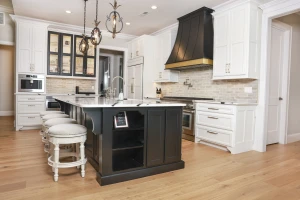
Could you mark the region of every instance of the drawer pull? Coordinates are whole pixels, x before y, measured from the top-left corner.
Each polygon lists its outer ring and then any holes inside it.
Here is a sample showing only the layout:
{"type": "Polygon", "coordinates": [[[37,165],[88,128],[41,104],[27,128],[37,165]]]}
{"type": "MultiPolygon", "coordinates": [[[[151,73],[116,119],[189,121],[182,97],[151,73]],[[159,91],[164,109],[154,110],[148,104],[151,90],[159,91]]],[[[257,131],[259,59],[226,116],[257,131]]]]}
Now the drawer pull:
{"type": "Polygon", "coordinates": [[[28,107],[35,107],[35,105],[28,105],[28,107]]]}
{"type": "Polygon", "coordinates": [[[216,119],[216,120],[220,118],[214,117],[212,117],[208,116],[209,119],[216,119]]]}
{"type": "Polygon", "coordinates": [[[218,133],[210,131],[207,131],[207,133],[213,134],[217,135],[215,134],[219,134],[218,133]]]}
{"type": "Polygon", "coordinates": [[[28,117],[28,119],[35,119],[35,117],[28,117]]]}
{"type": "Polygon", "coordinates": [[[28,98],[28,100],[35,100],[35,98],[28,98]]]}
{"type": "Polygon", "coordinates": [[[220,109],[214,108],[207,108],[210,110],[218,110],[220,109]]]}

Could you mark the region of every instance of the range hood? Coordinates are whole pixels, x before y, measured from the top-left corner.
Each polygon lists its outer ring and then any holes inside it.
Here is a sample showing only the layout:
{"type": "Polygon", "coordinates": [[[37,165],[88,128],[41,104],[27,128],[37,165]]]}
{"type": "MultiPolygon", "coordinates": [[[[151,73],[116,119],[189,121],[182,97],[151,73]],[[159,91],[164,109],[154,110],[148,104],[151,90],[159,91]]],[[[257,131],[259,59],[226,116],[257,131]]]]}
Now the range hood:
{"type": "Polygon", "coordinates": [[[167,62],[165,66],[166,69],[170,69],[179,70],[192,68],[204,66],[213,66],[213,35],[214,37],[213,28],[213,19],[211,13],[215,10],[205,7],[199,9],[178,19],[179,25],[176,41],[174,45],[173,49],[167,62]]]}

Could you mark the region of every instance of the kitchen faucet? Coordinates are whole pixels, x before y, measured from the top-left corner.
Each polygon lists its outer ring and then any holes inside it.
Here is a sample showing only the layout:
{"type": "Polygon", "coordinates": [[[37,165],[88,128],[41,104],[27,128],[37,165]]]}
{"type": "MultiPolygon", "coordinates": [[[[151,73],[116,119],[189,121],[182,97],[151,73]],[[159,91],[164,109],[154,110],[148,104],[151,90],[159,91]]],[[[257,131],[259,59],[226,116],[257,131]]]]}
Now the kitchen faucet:
{"type": "MultiPolygon", "coordinates": [[[[111,82],[111,89],[110,90],[112,91],[110,91],[114,99],[115,97],[115,92],[116,88],[113,87],[114,80],[118,78],[123,80],[123,88],[124,90],[125,82],[124,78],[120,76],[117,76],[113,78],[111,82]]],[[[120,93],[120,94],[123,93],[122,89],[120,93]]],[[[123,98],[122,98],[118,100],[123,100],[123,98]]]]}

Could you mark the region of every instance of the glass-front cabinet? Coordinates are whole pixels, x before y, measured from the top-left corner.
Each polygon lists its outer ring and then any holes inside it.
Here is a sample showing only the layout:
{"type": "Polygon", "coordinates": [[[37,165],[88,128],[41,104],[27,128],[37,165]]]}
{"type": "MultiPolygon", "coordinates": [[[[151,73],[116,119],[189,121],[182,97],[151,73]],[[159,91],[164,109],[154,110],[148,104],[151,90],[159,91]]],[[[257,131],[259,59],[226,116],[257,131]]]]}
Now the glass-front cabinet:
{"type": "Polygon", "coordinates": [[[91,77],[95,77],[96,73],[96,50],[95,46],[91,43],[90,39],[88,39],[89,43],[89,48],[87,53],[85,54],[81,53],[79,49],[79,46],[82,39],[82,36],[75,36],[75,55],[74,72],[74,76],[80,76],[91,77]]]}
{"type": "Polygon", "coordinates": [[[73,49],[73,35],[69,34],[53,32],[49,32],[48,35],[48,75],[57,75],[68,76],[72,76],[72,71],[73,49]]]}

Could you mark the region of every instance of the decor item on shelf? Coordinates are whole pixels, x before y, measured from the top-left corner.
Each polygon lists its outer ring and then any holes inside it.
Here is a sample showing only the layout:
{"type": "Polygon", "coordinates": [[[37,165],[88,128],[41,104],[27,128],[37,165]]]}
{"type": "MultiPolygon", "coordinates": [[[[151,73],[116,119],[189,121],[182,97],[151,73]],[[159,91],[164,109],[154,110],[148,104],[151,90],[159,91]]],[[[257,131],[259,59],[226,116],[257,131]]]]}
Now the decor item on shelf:
{"type": "Polygon", "coordinates": [[[81,53],[86,54],[89,48],[88,40],[85,33],[86,19],[86,2],[89,0],[84,0],[84,32],[83,37],[80,43],[79,48],[80,52],[83,52],[81,53]]]}
{"type": "Polygon", "coordinates": [[[120,33],[122,31],[123,27],[123,20],[119,13],[116,11],[118,7],[122,6],[121,5],[117,5],[117,0],[114,0],[114,4],[109,3],[112,5],[112,6],[114,10],[115,11],[113,11],[107,16],[106,27],[108,31],[108,32],[112,33],[112,37],[115,38],[117,33],[120,33]],[[109,22],[112,21],[112,29],[111,31],[108,27],[108,22],[109,22]],[[119,22],[121,26],[121,27],[118,31],[117,28],[117,22],[119,22]]]}
{"type": "Polygon", "coordinates": [[[91,43],[96,46],[99,45],[102,39],[102,35],[100,29],[98,28],[98,24],[99,25],[101,21],[97,21],[98,19],[98,0],[96,0],[96,18],[94,22],[95,22],[95,28],[92,30],[91,35],[91,43]]]}

